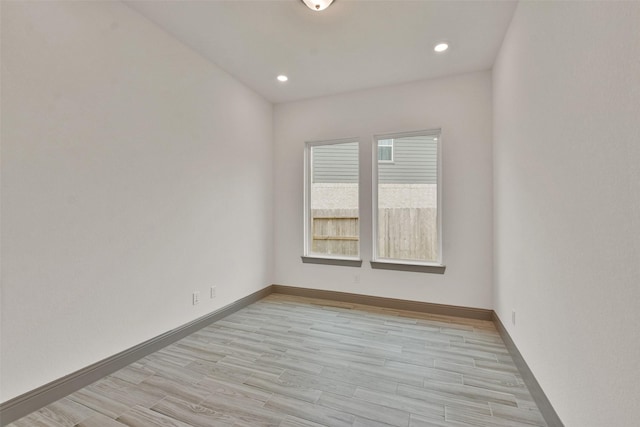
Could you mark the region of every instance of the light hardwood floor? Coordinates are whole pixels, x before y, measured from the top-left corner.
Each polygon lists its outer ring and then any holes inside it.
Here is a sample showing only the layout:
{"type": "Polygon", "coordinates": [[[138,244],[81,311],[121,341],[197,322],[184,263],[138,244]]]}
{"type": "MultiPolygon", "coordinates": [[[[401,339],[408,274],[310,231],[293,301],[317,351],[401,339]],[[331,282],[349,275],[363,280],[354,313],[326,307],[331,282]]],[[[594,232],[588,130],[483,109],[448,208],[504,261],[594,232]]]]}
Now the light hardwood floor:
{"type": "Polygon", "coordinates": [[[377,308],[367,306],[273,294],[103,379],[13,423],[11,427],[34,426],[91,426],[95,427],[150,426],[254,427],[381,426],[415,427],[438,426],[546,426],[492,322],[377,308]]]}

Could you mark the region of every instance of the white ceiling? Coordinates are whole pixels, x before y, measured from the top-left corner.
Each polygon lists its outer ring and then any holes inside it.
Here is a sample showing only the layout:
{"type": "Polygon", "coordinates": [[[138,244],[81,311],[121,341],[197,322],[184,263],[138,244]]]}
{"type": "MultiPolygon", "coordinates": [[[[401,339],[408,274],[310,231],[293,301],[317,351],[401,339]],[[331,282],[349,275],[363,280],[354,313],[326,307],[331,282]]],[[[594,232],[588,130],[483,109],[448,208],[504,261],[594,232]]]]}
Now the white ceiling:
{"type": "Polygon", "coordinates": [[[127,0],[127,4],[217,65],[272,102],[277,103],[373,87],[488,69],[492,66],[516,6],[514,1],[473,1],[337,0],[323,12],[310,11],[300,0],[229,0],[175,0],[171,1],[127,0]],[[445,54],[435,54],[433,47],[438,41],[447,41],[451,47],[445,54]],[[289,81],[283,84],[276,81],[277,74],[287,74],[289,81]]]}

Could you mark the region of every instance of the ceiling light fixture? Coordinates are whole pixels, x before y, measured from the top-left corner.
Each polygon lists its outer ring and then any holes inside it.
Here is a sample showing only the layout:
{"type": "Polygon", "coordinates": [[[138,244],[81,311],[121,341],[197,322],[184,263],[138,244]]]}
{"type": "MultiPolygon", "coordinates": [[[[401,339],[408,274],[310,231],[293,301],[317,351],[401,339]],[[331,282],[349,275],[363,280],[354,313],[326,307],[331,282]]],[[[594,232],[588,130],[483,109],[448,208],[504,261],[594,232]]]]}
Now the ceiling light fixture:
{"type": "Polygon", "coordinates": [[[440,53],[446,51],[449,47],[450,46],[446,43],[439,43],[434,47],[434,51],[440,53]]]}
{"type": "Polygon", "coordinates": [[[334,0],[301,0],[304,4],[312,10],[315,11],[321,11],[327,8],[332,4],[334,0]]]}
{"type": "Polygon", "coordinates": [[[279,75],[278,74],[277,79],[280,82],[284,82],[288,81],[288,77],[285,75],[279,75]]]}

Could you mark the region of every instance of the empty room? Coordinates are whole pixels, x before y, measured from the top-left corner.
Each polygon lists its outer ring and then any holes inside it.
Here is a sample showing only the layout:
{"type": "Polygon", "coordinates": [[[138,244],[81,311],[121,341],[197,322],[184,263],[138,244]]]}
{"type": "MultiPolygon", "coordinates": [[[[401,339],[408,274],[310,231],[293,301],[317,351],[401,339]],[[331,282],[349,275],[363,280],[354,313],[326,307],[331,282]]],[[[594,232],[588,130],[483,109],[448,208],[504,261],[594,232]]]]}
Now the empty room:
{"type": "Polygon", "coordinates": [[[172,426],[225,427],[527,427],[635,427],[640,415],[640,1],[214,0],[0,0],[0,281],[0,425],[64,427],[172,426]]]}

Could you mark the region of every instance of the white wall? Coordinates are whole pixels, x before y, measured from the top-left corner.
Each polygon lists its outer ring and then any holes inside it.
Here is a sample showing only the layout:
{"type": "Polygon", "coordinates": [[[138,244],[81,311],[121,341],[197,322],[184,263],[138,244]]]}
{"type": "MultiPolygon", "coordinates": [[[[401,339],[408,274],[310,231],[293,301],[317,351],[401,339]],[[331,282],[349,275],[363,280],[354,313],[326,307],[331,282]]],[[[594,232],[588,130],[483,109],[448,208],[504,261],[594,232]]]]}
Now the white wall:
{"type": "Polygon", "coordinates": [[[520,2],[494,69],[494,91],[495,309],[566,426],[637,426],[640,413],[640,203],[640,2],[520,2]],[[518,312],[516,325],[511,325],[511,310],[518,312]]]}
{"type": "Polygon", "coordinates": [[[279,284],[474,307],[492,308],[492,229],[491,72],[479,72],[447,78],[356,92],[305,101],[276,105],[274,113],[275,165],[275,245],[276,249],[275,280],[279,284]],[[443,161],[444,262],[448,267],[444,275],[371,269],[371,178],[372,138],[374,134],[428,129],[442,127],[443,161]],[[305,141],[343,138],[358,137],[360,141],[361,182],[360,187],[362,268],[306,264],[302,263],[300,257],[303,253],[303,154],[305,141]],[[355,275],[359,275],[359,283],[355,283],[355,275]]]}
{"type": "Polygon", "coordinates": [[[272,105],[119,2],[2,2],[2,378],[0,402],[7,400],[194,319],[272,283],[272,105]],[[191,292],[199,289],[203,302],[194,308],[191,304],[191,292]],[[218,286],[218,299],[208,300],[208,287],[218,286]]]}

